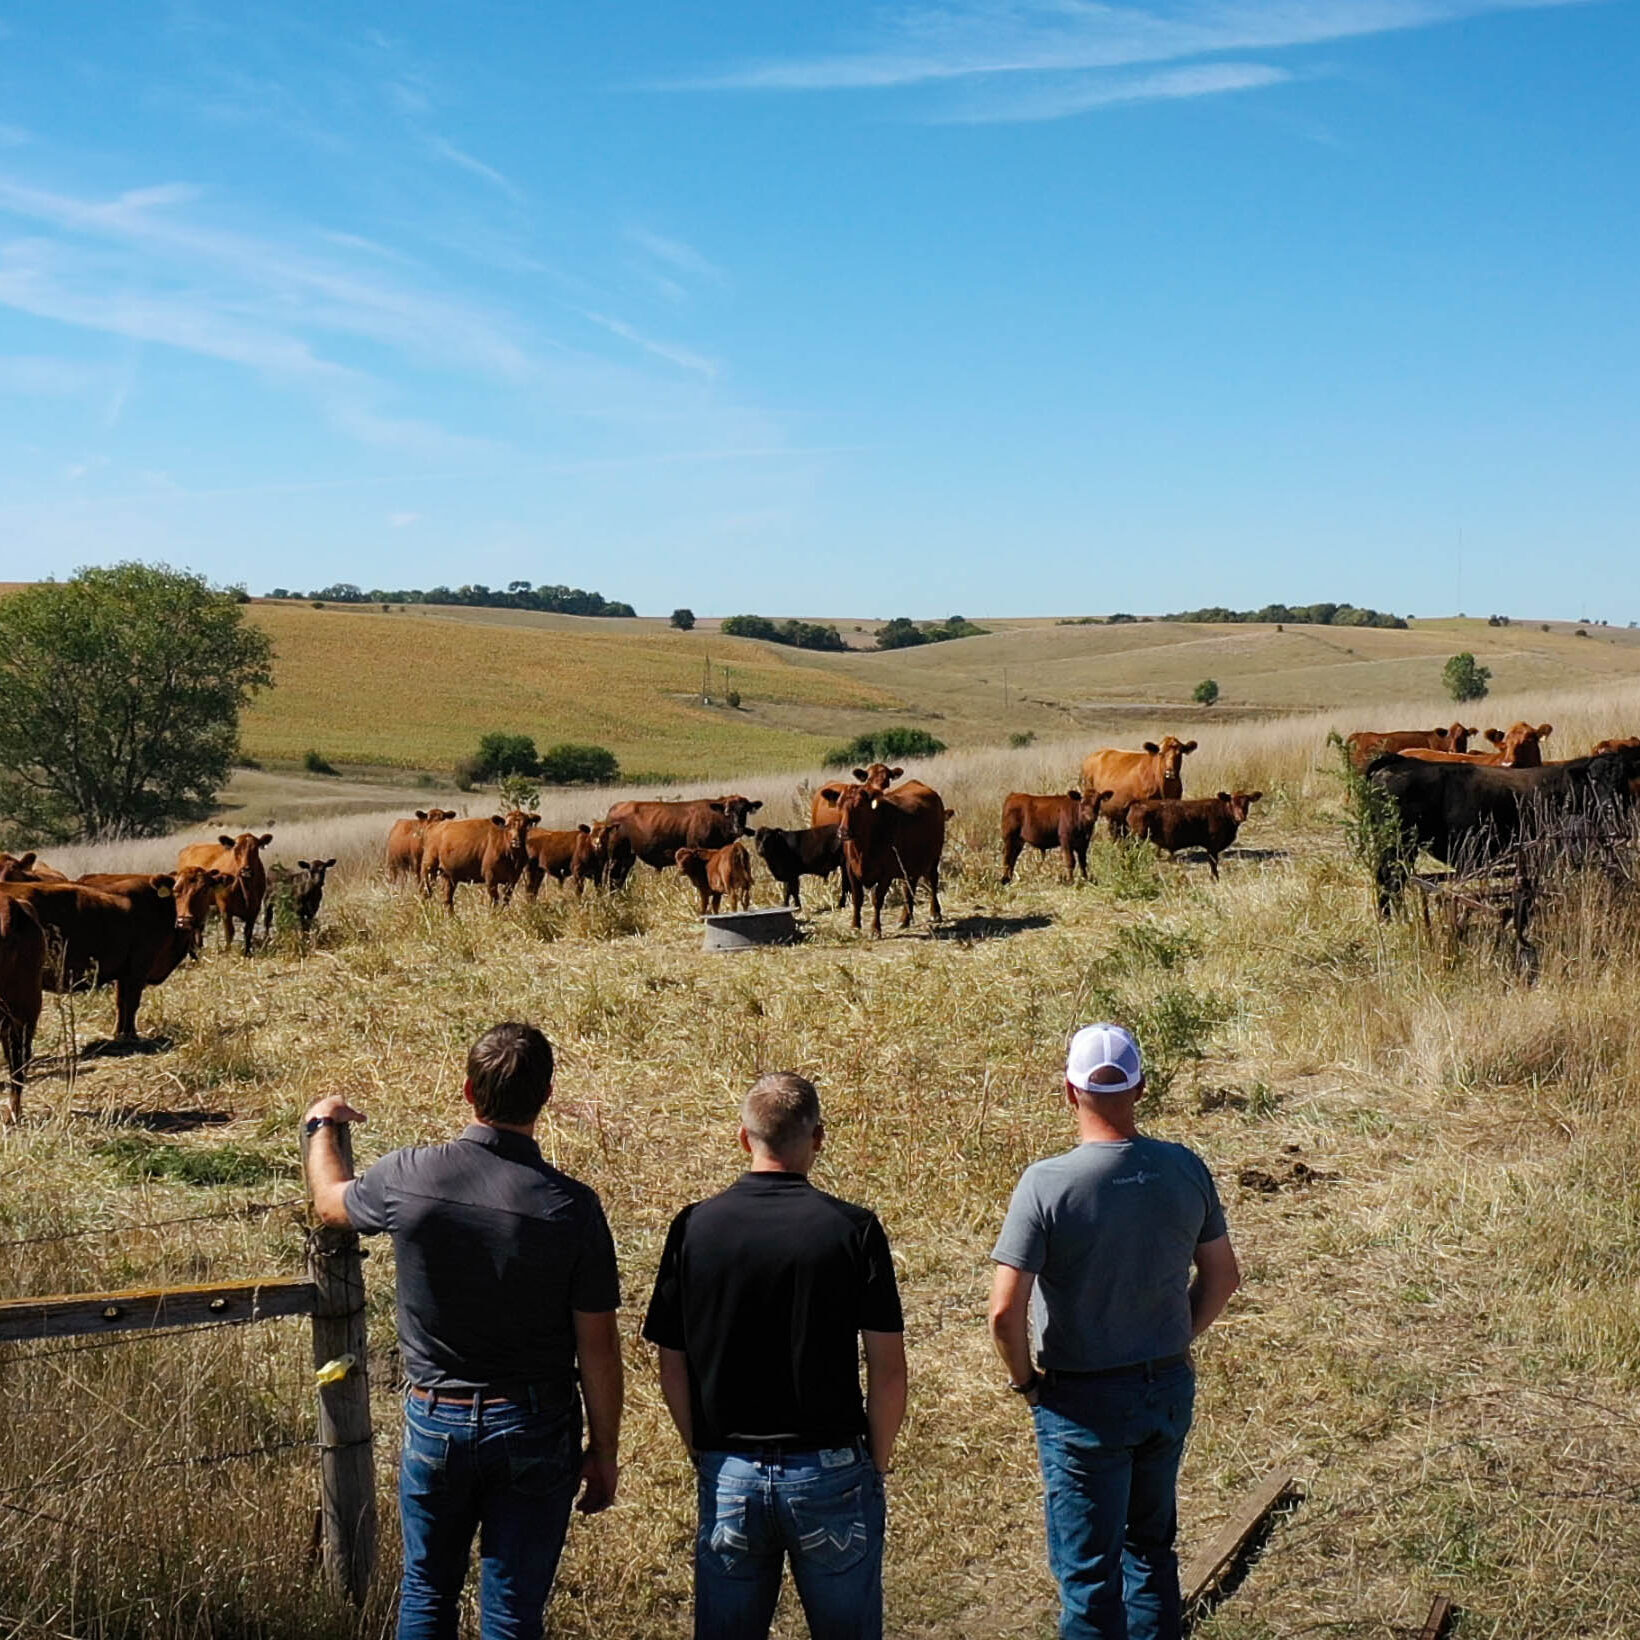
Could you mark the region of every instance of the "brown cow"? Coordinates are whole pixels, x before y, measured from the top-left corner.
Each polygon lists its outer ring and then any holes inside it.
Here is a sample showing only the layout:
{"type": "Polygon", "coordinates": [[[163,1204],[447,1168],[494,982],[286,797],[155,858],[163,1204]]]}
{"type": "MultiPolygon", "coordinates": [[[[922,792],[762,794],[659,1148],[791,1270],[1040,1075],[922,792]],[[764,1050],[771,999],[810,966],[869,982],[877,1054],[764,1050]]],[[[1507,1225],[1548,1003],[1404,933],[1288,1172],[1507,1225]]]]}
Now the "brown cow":
{"type": "Polygon", "coordinates": [[[1478,729],[1455,722],[1447,728],[1412,731],[1359,731],[1347,736],[1345,743],[1351,765],[1357,773],[1363,773],[1379,757],[1415,748],[1460,753],[1467,752],[1469,738],[1479,733],[1478,729]]]}
{"type": "Polygon", "coordinates": [[[162,983],[188,957],[195,954],[223,874],[191,867],[164,874],[96,874],[75,883],[0,884],[0,896],[24,902],[33,910],[46,933],[49,948],[44,975],[45,989],[60,991],[116,985],[116,1038],[135,1039],[137,1013],[145,988],[162,983]]]}
{"type": "Polygon", "coordinates": [[[1486,730],[1484,738],[1493,744],[1494,751],[1479,753],[1446,752],[1415,748],[1400,754],[1421,761],[1523,768],[1542,766],[1541,742],[1553,732],[1550,724],[1534,726],[1518,721],[1505,733],[1494,728],[1486,730]]]}
{"type": "Polygon", "coordinates": [[[397,881],[406,877],[419,878],[421,855],[426,832],[431,825],[457,817],[455,811],[436,808],[415,811],[414,817],[396,820],[390,830],[386,848],[386,867],[389,880],[397,881]]]}
{"type": "Polygon", "coordinates": [[[905,903],[900,928],[911,924],[916,881],[927,880],[934,921],[943,919],[938,897],[939,875],[947,819],[951,817],[938,793],[919,781],[909,781],[888,792],[878,792],[862,784],[850,785],[841,793],[839,831],[853,906],[853,928],[860,929],[863,889],[873,890],[873,937],[881,936],[881,909],[890,886],[897,881],[904,883],[905,903]]]}
{"type": "Polygon", "coordinates": [[[680,848],[675,852],[675,862],[681,874],[695,886],[699,894],[701,916],[718,912],[727,896],[731,911],[751,909],[752,881],[750,858],[743,844],[737,841],[716,849],[680,848]]]}
{"type": "Polygon", "coordinates": [[[35,853],[31,852],[18,856],[0,851],[0,882],[29,882],[70,881],[66,874],[40,861],[35,853]]]}
{"type": "Polygon", "coordinates": [[[1130,805],[1127,822],[1130,836],[1149,840],[1174,858],[1182,848],[1201,848],[1206,851],[1214,881],[1219,877],[1218,857],[1234,843],[1240,825],[1246,821],[1251,804],[1261,799],[1263,793],[1255,792],[1219,793],[1213,798],[1185,800],[1152,800],[1130,805]]]}
{"type": "Polygon", "coordinates": [[[27,901],[0,894],[0,1045],[7,1075],[6,1121],[12,1124],[21,1120],[24,1071],[32,1055],[32,1043],[42,1006],[43,972],[46,959],[46,938],[37,914],[27,901]]]}
{"type": "Polygon", "coordinates": [[[1594,744],[1590,756],[1598,756],[1621,750],[1640,747],[1640,737],[1618,737],[1605,739],[1594,744]]]}
{"type": "Polygon", "coordinates": [[[1145,742],[1141,751],[1105,748],[1087,755],[1082,766],[1081,790],[1110,793],[1102,808],[1112,839],[1122,836],[1127,808],[1134,802],[1157,799],[1178,799],[1182,797],[1182,759],[1197,748],[1197,741],[1181,742],[1169,734],[1160,744],[1145,742]]]}
{"type": "Polygon", "coordinates": [[[1003,861],[1002,884],[1011,883],[1017,860],[1026,845],[1043,852],[1056,847],[1061,851],[1068,881],[1073,880],[1079,864],[1084,882],[1087,877],[1087,850],[1103,803],[1113,795],[1107,791],[1087,795],[1073,789],[1064,794],[1036,795],[1014,792],[1005,799],[1002,814],[1003,861]]]}
{"type": "MultiPolygon", "coordinates": [[[[817,790],[811,798],[810,829],[839,824],[841,816],[839,805],[842,793],[849,787],[847,782],[831,782],[817,790]]],[[[894,780],[900,779],[905,771],[899,767],[892,767],[880,762],[874,762],[864,769],[857,768],[852,771],[855,783],[878,792],[886,792],[894,780]]],[[[851,892],[845,850],[845,856],[840,876],[838,908],[848,903],[851,892]]]]}
{"type": "Polygon", "coordinates": [[[576,894],[580,897],[588,880],[596,886],[602,884],[608,859],[607,843],[609,828],[601,822],[596,825],[581,824],[576,830],[531,830],[527,837],[527,897],[536,900],[545,877],[550,876],[561,885],[567,880],[573,883],[576,894]]]}
{"type": "Polygon", "coordinates": [[[515,884],[526,872],[528,861],[527,835],[541,817],[515,810],[506,815],[443,821],[427,830],[420,864],[423,893],[431,893],[434,878],[443,880],[443,899],[447,910],[453,913],[455,888],[462,882],[483,883],[493,907],[510,901],[515,884]]]}
{"type": "Polygon", "coordinates": [[[224,950],[233,948],[235,920],[242,919],[244,955],[250,956],[253,936],[266,893],[267,879],[260,851],[272,842],[272,833],[261,834],[244,833],[235,838],[222,833],[215,844],[205,843],[186,846],[178,854],[178,869],[192,867],[221,873],[225,881],[216,889],[216,903],[225,927],[224,950]]]}
{"type": "Polygon", "coordinates": [[[716,798],[674,802],[652,801],[626,801],[613,805],[604,819],[608,828],[608,878],[612,887],[620,887],[638,859],[659,871],[673,866],[679,848],[718,849],[751,834],[747,819],[764,805],[739,795],[727,795],[716,798]]]}

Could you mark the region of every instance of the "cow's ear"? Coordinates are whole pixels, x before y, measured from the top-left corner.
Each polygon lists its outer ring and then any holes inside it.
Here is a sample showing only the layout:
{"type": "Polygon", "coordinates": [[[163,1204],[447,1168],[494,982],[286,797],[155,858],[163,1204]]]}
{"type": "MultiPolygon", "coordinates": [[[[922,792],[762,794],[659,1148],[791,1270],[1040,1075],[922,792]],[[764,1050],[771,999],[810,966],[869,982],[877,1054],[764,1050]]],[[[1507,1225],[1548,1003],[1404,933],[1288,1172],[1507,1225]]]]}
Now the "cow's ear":
{"type": "Polygon", "coordinates": [[[1074,803],[1080,803],[1082,800],[1082,795],[1080,791],[1075,789],[1071,789],[1066,794],[1070,801],[1074,803]]]}
{"type": "Polygon", "coordinates": [[[427,811],[417,810],[414,817],[425,822],[429,817],[427,811]]]}
{"type": "Polygon", "coordinates": [[[333,868],[337,865],[338,861],[336,857],[332,857],[322,862],[325,869],[333,868]]]}
{"type": "Polygon", "coordinates": [[[218,840],[220,846],[231,848],[235,846],[235,838],[225,834],[220,834],[218,840]]]}
{"type": "Polygon", "coordinates": [[[261,834],[257,839],[259,847],[266,847],[272,844],[274,834],[270,833],[261,834]]]}
{"type": "Polygon", "coordinates": [[[541,818],[540,813],[531,813],[526,816],[527,825],[531,827],[539,826],[541,818]]]}
{"type": "Polygon", "coordinates": [[[581,833],[590,835],[592,829],[591,826],[585,823],[580,823],[577,829],[581,833]]]}
{"type": "Polygon", "coordinates": [[[1192,752],[1197,749],[1198,742],[1193,739],[1180,746],[1181,754],[1187,754],[1192,752]]]}
{"type": "Polygon", "coordinates": [[[174,878],[169,875],[163,875],[152,878],[152,884],[159,898],[163,900],[174,898],[174,878]]]}
{"type": "Polygon", "coordinates": [[[16,864],[20,869],[27,870],[33,867],[38,855],[31,851],[18,858],[16,864]]]}
{"type": "Polygon", "coordinates": [[[863,783],[867,780],[869,771],[864,768],[856,768],[851,771],[855,781],[859,783],[863,783]]]}
{"type": "Polygon", "coordinates": [[[296,866],[303,871],[311,871],[315,869],[313,863],[309,861],[299,859],[296,866]]]}
{"type": "Polygon", "coordinates": [[[1218,800],[1227,804],[1233,801],[1233,794],[1229,792],[1221,791],[1216,794],[1218,800]]]}
{"type": "Polygon", "coordinates": [[[819,791],[818,796],[830,805],[836,807],[842,795],[842,788],[832,785],[824,787],[819,791]]]}
{"type": "Polygon", "coordinates": [[[747,814],[759,811],[763,806],[763,802],[760,800],[747,803],[746,808],[747,814]]]}
{"type": "Polygon", "coordinates": [[[711,811],[720,814],[725,812],[725,807],[723,801],[717,800],[708,802],[708,806],[711,811]]]}
{"type": "Polygon", "coordinates": [[[1495,728],[1491,728],[1485,731],[1484,738],[1495,745],[1502,745],[1506,738],[1503,732],[1495,728]]]}
{"type": "Polygon", "coordinates": [[[1537,727],[1537,734],[1540,739],[1549,737],[1553,733],[1552,725],[1548,724],[1542,724],[1537,727]]]}
{"type": "Polygon", "coordinates": [[[500,815],[491,815],[491,823],[498,828],[505,828],[506,822],[504,817],[500,815]]]}
{"type": "Polygon", "coordinates": [[[1468,736],[1474,736],[1480,733],[1478,727],[1471,726],[1465,729],[1464,733],[1468,736]]]}
{"type": "Polygon", "coordinates": [[[897,767],[892,767],[887,772],[889,779],[894,780],[901,778],[904,773],[903,768],[897,767]]]}
{"type": "Polygon", "coordinates": [[[1159,753],[1160,748],[1154,741],[1145,741],[1141,747],[1144,751],[1153,755],[1159,753]]]}
{"type": "Polygon", "coordinates": [[[1256,791],[1246,794],[1246,802],[1250,804],[1257,801],[1261,800],[1264,795],[1262,791],[1256,791]]]}
{"type": "Polygon", "coordinates": [[[944,818],[948,821],[954,819],[957,813],[954,809],[948,808],[944,810],[944,818]]]}
{"type": "Polygon", "coordinates": [[[1116,795],[1115,791],[1111,790],[1107,790],[1099,793],[1099,800],[1101,804],[1108,802],[1114,799],[1116,795]]]}

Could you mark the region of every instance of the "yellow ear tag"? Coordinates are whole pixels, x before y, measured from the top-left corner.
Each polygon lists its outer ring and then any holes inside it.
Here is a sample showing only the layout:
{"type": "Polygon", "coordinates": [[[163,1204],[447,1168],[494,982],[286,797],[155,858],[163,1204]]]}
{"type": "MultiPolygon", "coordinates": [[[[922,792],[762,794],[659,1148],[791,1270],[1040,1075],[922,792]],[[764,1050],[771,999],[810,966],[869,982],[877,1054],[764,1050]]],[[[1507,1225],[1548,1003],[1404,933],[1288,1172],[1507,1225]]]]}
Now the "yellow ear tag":
{"type": "Polygon", "coordinates": [[[316,1369],[315,1378],[318,1385],[323,1386],[339,1382],[346,1377],[355,1364],[356,1358],[351,1352],[333,1359],[316,1369]]]}

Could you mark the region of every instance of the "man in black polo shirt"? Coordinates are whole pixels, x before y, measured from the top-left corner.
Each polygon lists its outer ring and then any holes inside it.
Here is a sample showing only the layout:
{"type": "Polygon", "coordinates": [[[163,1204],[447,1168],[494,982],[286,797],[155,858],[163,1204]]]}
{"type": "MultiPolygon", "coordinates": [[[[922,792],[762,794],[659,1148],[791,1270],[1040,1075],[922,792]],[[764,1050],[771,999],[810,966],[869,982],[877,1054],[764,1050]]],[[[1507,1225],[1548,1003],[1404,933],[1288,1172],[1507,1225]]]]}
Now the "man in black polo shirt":
{"type": "Polygon", "coordinates": [[[769,1633],[787,1555],[814,1640],[874,1640],[882,1634],[883,1478],[905,1410],[906,1380],[902,1314],[888,1241],[874,1213],[815,1190],[807,1180],[824,1138],[816,1089],[794,1073],[773,1073],[760,1079],[743,1101],[739,1141],[752,1166],[728,1191],[684,1209],[670,1226],[643,1335],[659,1347],[661,1383],[671,1416],[697,1463],[700,1514],[695,1555],[697,1640],[760,1640],[769,1633]],[[862,1403],[858,1371],[859,1339],[863,1334],[868,1387],[862,1403]]]}
{"type": "Polygon", "coordinates": [[[364,1119],[339,1096],[322,1099],[308,1111],[308,1172],[315,1206],[323,1221],[394,1238],[398,1335],[408,1385],[400,1485],[404,1562],[398,1640],[456,1640],[461,1592],[475,1530],[480,1535],[482,1640],[537,1640],[578,1485],[581,1513],[598,1513],[615,1500],[623,1379],[616,1313],[619,1296],[614,1244],[595,1191],[547,1164],[532,1138],[537,1117],[552,1092],[553,1053],[545,1035],[527,1024],[501,1024],[470,1049],[464,1093],[476,1119],[453,1143],[391,1152],[354,1181],[331,1136],[334,1126],[364,1119]],[[581,1404],[584,1400],[590,1440],[581,1450],[581,1404]]]}

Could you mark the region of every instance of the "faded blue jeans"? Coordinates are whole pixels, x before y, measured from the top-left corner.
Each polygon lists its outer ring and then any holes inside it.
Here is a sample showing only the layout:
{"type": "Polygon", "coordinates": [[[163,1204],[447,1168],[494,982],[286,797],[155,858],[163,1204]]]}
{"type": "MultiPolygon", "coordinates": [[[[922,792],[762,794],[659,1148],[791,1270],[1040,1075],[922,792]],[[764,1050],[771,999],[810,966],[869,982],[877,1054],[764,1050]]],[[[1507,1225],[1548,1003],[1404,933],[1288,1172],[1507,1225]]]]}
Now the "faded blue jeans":
{"type": "Polygon", "coordinates": [[[571,1505],[579,1480],[581,1444],[580,1407],[542,1413],[521,1402],[477,1407],[425,1400],[406,1396],[399,1493],[404,1553],[397,1640],[457,1640],[461,1594],[475,1532],[479,1535],[481,1632],[484,1640],[540,1640],[545,1607],[565,1539],[571,1505]]]}
{"type": "Polygon", "coordinates": [[[695,1559],[695,1640],[765,1640],[773,1618],[787,1556],[812,1640],[880,1640],[883,1631],[882,1572],[885,1511],[884,1483],[861,1444],[824,1451],[754,1454],[703,1451],[698,1460],[699,1523],[695,1559]]]}
{"type": "Polygon", "coordinates": [[[1033,1414],[1044,1481],[1049,1562],[1061,1592],[1060,1640],[1177,1640],[1181,1632],[1181,1604],[1175,1543],[1177,1525],[1176,1480],[1194,1401],[1194,1369],[1187,1362],[1152,1373],[1142,1366],[1092,1380],[1049,1376],[1033,1414]]]}

